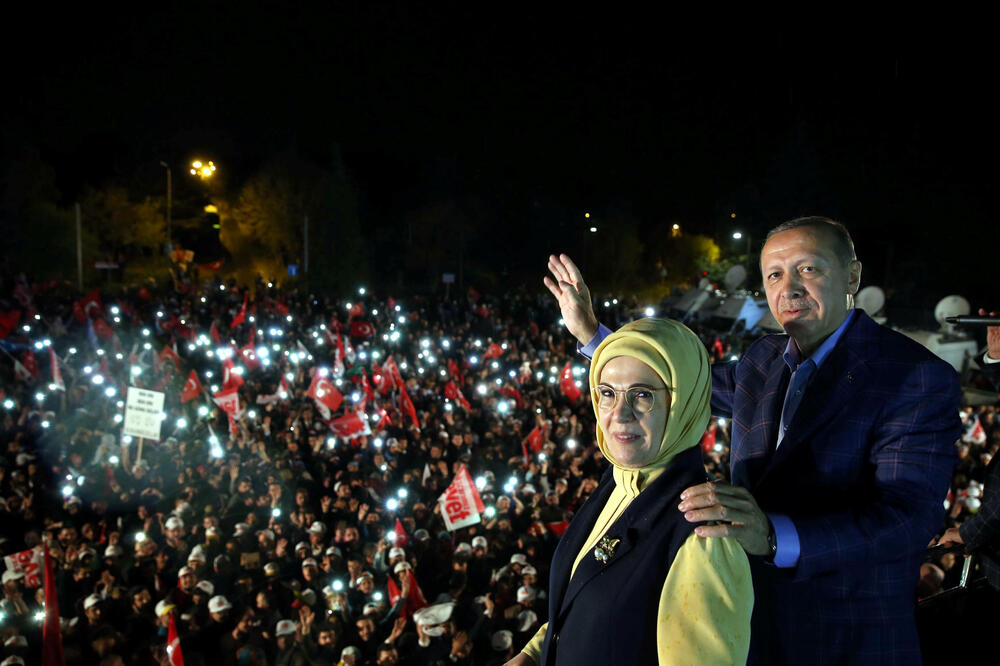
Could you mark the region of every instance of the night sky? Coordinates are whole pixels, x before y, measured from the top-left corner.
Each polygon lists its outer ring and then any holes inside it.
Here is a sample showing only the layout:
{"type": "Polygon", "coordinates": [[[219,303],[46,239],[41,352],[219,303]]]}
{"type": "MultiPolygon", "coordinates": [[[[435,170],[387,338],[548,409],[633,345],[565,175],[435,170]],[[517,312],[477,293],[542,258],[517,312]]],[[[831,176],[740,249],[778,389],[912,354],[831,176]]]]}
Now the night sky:
{"type": "Polygon", "coordinates": [[[756,235],[788,217],[806,213],[831,215],[849,224],[866,267],[865,284],[883,284],[906,308],[926,308],[946,293],[961,293],[977,304],[997,306],[992,195],[997,141],[992,87],[996,62],[986,35],[948,32],[944,26],[839,31],[770,26],[726,28],[679,17],[569,13],[546,15],[511,4],[446,11],[425,3],[362,9],[318,8],[290,4],[268,12],[235,5],[146,8],[101,17],[89,12],[39,14],[4,42],[3,135],[36,146],[55,169],[64,203],[71,203],[85,187],[138,172],[156,172],[161,158],[182,165],[194,156],[211,156],[235,183],[275,152],[291,148],[320,164],[329,164],[338,149],[363,202],[363,223],[386,230],[418,205],[439,199],[475,197],[489,209],[490,233],[516,237],[540,217],[532,209],[554,210],[545,247],[521,249],[521,257],[497,257],[497,267],[537,265],[539,278],[546,253],[568,246],[584,211],[626,208],[647,226],[676,220],[689,230],[722,235],[732,223],[731,211],[756,235]]]}

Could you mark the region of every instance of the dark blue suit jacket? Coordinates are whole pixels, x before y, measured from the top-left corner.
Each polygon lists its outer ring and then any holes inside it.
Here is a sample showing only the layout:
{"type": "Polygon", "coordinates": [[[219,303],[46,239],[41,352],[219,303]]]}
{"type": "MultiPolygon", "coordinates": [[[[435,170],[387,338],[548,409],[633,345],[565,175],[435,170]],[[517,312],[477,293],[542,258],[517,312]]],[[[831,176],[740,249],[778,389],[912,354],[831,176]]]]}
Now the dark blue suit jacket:
{"type": "Polygon", "coordinates": [[[760,663],[848,663],[919,664],[919,647],[914,618],[915,592],[922,552],[940,527],[961,425],[958,412],[961,393],[957,375],[949,365],[907,337],[875,323],[861,311],[811,381],[779,448],[774,450],[783,401],[790,374],[782,356],[789,337],[770,335],[752,344],[737,362],[714,367],[712,405],[715,415],[732,418],[732,483],[748,488],[764,511],[787,514],[795,522],[802,551],[797,568],[783,570],[758,562],[754,566],[756,600],[751,660],[760,663]]]}

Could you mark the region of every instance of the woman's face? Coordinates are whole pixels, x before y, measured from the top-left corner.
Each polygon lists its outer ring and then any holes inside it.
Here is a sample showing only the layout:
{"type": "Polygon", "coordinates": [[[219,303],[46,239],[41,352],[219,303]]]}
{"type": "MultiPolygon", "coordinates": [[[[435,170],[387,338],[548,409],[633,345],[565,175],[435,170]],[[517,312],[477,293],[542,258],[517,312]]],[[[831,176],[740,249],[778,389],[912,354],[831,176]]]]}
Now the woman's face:
{"type": "Polygon", "coordinates": [[[616,405],[611,410],[599,411],[599,424],[609,450],[619,465],[628,468],[640,468],[651,463],[657,456],[666,426],[670,404],[669,392],[664,390],[650,391],[654,402],[652,410],[644,414],[637,414],[628,405],[623,391],[633,388],[665,389],[665,385],[659,375],[650,367],[634,357],[620,356],[610,360],[601,370],[600,383],[608,385],[620,392],[616,405]]]}

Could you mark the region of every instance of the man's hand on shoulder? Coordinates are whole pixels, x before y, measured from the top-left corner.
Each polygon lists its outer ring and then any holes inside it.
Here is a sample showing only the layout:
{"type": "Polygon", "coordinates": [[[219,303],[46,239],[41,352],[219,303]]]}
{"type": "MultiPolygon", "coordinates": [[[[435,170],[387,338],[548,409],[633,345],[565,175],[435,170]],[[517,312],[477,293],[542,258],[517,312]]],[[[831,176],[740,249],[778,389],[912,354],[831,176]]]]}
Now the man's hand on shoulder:
{"type": "Polygon", "coordinates": [[[753,555],[768,555],[771,549],[768,540],[770,525],[767,517],[746,489],[719,482],[711,482],[687,488],[681,495],[682,501],[678,507],[684,514],[685,519],[689,522],[718,521],[717,524],[697,526],[695,533],[701,537],[734,537],[747,553],[753,555]]]}
{"type": "Polygon", "coordinates": [[[548,267],[552,277],[546,276],[543,280],[544,284],[558,301],[563,319],[568,330],[582,345],[586,345],[598,331],[599,325],[592,305],[590,292],[579,269],[566,254],[549,255],[548,267]]]}

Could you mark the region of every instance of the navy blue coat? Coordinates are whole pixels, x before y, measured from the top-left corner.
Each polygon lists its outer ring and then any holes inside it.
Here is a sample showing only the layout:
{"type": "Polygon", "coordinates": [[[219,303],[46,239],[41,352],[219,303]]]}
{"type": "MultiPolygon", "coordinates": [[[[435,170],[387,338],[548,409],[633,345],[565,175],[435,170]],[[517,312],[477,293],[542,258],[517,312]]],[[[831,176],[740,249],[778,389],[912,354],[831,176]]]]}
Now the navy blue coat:
{"type": "Polygon", "coordinates": [[[811,381],[779,448],[774,449],[783,401],[790,374],[782,356],[789,339],[784,335],[766,336],[751,345],[737,362],[713,368],[712,413],[732,418],[732,483],[748,488],[764,511],[787,514],[795,522],[802,545],[798,567],[781,570],[751,558],[756,590],[750,662],[772,664],[916,664],[921,661],[915,622],[915,592],[922,552],[943,523],[943,505],[955,460],[955,442],[962,430],[958,413],[961,394],[957,375],[949,365],[912,340],[875,322],[862,311],[858,314],[811,381]]]}
{"type": "Polygon", "coordinates": [[[621,540],[609,561],[602,565],[589,552],[580,562],[573,578],[569,578],[572,565],[590,533],[614,486],[611,468],[606,472],[599,486],[575,516],[555,551],[550,571],[549,622],[541,658],[541,666],[599,664],[603,666],[632,666],[657,663],[656,628],[660,596],[667,572],[678,550],[697,525],[685,521],[677,508],[682,490],[707,480],[699,446],[677,454],[661,475],[635,498],[605,535],[621,540]]]}

